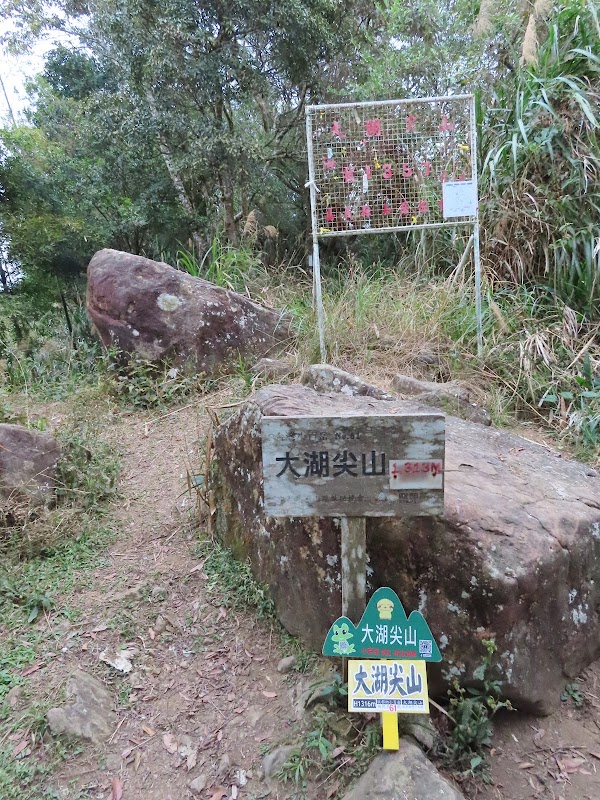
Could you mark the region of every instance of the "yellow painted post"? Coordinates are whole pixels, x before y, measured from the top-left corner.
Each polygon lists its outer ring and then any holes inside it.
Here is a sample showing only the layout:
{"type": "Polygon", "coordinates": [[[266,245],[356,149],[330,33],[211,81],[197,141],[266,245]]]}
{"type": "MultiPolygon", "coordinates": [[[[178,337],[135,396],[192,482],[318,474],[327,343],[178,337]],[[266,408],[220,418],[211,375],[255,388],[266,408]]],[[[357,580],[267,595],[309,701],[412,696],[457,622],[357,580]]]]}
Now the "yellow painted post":
{"type": "Polygon", "coordinates": [[[381,716],[383,732],[383,750],[399,750],[399,740],[398,717],[397,712],[382,712],[381,716]]]}

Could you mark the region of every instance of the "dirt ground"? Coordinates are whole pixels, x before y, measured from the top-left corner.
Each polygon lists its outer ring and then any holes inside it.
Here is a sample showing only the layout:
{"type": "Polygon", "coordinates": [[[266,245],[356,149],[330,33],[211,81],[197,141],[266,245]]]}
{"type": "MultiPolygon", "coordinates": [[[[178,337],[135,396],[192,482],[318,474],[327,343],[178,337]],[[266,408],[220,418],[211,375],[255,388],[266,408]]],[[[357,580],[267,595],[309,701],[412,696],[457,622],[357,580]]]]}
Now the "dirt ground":
{"type": "MultiPolygon", "coordinates": [[[[283,654],[279,634],[249,612],[235,612],[224,607],[207,588],[207,577],[196,553],[197,533],[189,523],[194,500],[187,491],[187,469],[198,469],[210,419],[196,405],[159,416],[140,413],[115,416],[106,431],[122,454],[121,498],[113,515],[118,536],[74,601],[83,614],[75,624],[46,618],[54,641],[37,669],[27,676],[31,696],[56,686],[57,695],[69,672],[79,667],[101,678],[118,698],[118,722],[106,748],[83,747],[80,753],[66,760],[47,782],[65,800],[88,798],[100,800],[180,800],[194,796],[208,800],[292,797],[292,789],[277,782],[266,782],[261,773],[262,754],[278,745],[297,741],[302,732],[301,714],[295,701],[305,676],[279,673],[276,667],[283,654]],[[124,677],[99,658],[126,646],[134,669],[124,677]],[[197,795],[191,793],[189,782],[199,777],[206,787],[197,795]]],[[[553,717],[537,718],[512,713],[497,722],[491,757],[492,784],[464,787],[469,795],[483,800],[541,798],[572,800],[600,800],[600,664],[595,664],[582,677],[583,708],[578,709],[571,698],[553,717]]],[[[325,783],[308,793],[313,800],[336,796],[325,783]]],[[[210,404],[227,403],[227,393],[213,397],[210,404]]]]}

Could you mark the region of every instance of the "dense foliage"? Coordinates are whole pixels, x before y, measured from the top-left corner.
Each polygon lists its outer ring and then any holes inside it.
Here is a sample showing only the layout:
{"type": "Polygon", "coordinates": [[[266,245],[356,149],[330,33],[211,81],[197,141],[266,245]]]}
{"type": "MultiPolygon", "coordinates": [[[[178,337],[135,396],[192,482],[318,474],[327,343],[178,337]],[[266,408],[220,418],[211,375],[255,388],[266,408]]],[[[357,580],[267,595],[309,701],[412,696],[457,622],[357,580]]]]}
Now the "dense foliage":
{"type": "MultiPolygon", "coordinates": [[[[4,13],[20,22],[11,46],[24,47],[43,34],[61,32],[64,42],[49,54],[44,72],[30,86],[30,109],[24,122],[0,132],[0,218],[12,259],[27,271],[68,275],[80,271],[96,248],[107,245],[154,257],[171,256],[184,245],[202,256],[216,236],[235,245],[245,238],[272,263],[303,248],[307,224],[303,112],[306,101],[434,95],[473,89],[479,94],[480,165],[483,179],[484,264],[494,280],[543,285],[592,319],[598,312],[600,257],[597,237],[600,208],[598,117],[600,82],[600,28],[595,0],[566,0],[550,12],[549,4],[524,4],[518,13],[501,0],[485,0],[478,6],[462,0],[420,0],[411,6],[392,0],[371,4],[333,0],[297,0],[284,4],[242,0],[233,4],[172,0],[160,4],[130,0],[41,3],[36,0],[11,0],[4,13]]],[[[393,258],[418,244],[408,236],[351,245],[371,259],[393,258]]],[[[455,265],[461,246],[442,233],[434,237],[435,268],[441,273],[455,265]]]]}

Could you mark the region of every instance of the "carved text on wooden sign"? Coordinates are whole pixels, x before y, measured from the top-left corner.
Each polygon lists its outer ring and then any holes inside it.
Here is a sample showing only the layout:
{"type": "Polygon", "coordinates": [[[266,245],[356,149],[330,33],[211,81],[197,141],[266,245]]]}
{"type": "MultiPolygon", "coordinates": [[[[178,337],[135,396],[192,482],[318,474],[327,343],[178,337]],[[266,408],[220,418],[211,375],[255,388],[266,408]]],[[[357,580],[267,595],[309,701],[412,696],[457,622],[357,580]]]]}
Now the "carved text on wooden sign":
{"type": "Polygon", "coordinates": [[[405,516],[438,515],[443,514],[443,480],[445,433],[445,417],[439,414],[326,417],[264,417],[262,423],[264,498],[265,513],[272,516],[405,516]]]}

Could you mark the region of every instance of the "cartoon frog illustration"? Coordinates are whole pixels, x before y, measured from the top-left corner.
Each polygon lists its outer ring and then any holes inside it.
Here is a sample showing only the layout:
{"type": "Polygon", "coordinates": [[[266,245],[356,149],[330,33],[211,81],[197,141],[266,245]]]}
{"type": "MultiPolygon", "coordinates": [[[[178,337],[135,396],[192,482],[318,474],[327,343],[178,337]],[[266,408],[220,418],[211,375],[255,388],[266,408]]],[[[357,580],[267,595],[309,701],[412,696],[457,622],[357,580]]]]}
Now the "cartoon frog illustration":
{"type": "Polygon", "coordinates": [[[353,637],[353,633],[349,631],[349,625],[345,622],[339,625],[333,624],[333,633],[330,640],[334,643],[333,652],[338,655],[347,656],[355,652],[355,645],[350,641],[353,637]]]}

